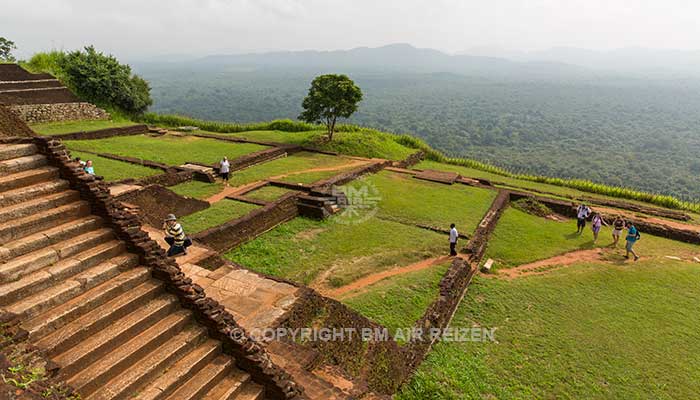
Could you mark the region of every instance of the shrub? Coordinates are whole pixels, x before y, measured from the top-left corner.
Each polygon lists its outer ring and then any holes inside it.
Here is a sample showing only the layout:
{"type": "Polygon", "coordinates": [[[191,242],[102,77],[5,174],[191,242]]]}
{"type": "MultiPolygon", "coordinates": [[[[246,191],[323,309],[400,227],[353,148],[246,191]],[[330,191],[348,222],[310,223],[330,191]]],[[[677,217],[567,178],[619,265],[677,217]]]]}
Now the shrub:
{"type": "Polygon", "coordinates": [[[80,98],[106,108],[113,108],[131,115],[137,115],[143,113],[152,103],[149,86],[147,82],[138,76],[132,74],[131,69],[128,65],[119,63],[115,57],[96,51],[94,47],[90,46],[84,49],[67,53],[55,51],[35,54],[26,65],[28,69],[34,72],[49,72],[58,78],[80,98]]]}

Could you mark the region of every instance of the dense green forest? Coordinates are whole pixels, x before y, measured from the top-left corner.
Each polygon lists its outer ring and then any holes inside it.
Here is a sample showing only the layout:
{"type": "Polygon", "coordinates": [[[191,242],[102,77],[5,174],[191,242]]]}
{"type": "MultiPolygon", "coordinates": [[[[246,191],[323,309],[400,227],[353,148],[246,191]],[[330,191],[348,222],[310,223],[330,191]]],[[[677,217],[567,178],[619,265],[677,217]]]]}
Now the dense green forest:
{"type": "Polygon", "coordinates": [[[613,185],[620,185],[697,200],[700,195],[700,82],[688,80],[646,80],[609,75],[548,79],[468,76],[450,73],[433,73],[307,70],[299,68],[256,68],[244,66],[183,63],[138,65],[136,70],[151,83],[154,102],[153,111],[182,114],[207,119],[247,122],[296,117],[301,110],[301,102],[313,77],[320,72],[348,73],[362,89],[365,95],[358,112],[350,122],[396,132],[416,135],[449,155],[467,157],[489,162],[517,172],[532,173],[569,178],[582,178],[613,185]]]}

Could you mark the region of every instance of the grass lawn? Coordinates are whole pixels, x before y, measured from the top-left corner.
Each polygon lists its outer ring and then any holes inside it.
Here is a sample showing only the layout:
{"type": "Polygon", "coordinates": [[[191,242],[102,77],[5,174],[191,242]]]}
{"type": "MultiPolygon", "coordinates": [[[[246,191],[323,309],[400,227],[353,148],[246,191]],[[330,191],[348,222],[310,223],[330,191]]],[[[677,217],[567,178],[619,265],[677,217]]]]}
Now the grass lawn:
{"type": "MultiPolygon", "coordinates": [[[[272,177],[298,172],[313,168],[332,167],[343,165],[350,162],[344,158],[309,152],[301,152],[292,155],[261,164],[239,171],[232,172],[230,179],[230,185],[234,186],[238,186],[272,177]]],[[[295,173],[293,180],[299,179],[299,175],[295,173]]]]}
{"type": "Polygon", "coordinates": [[[347,172],[360,166],[356,165],[355,166],[336,170],[332,171],[321,171],[307,172],[290,175],[279,179],[281,181],[287,182],[295,184],[301,183],[302,184],[311,184],[321,180],[324,180],[343,173],[347,172]]]}
{"type": "Polygon", "coordinates": [[[462,233],[472,233],[485,214],[496,196],[496,191],[472,187],[460,184],[448,185],[415,179],[408,175],[383,171],[350,183],[349,186],[359,190],[366,185],[375,186],[379,199],[379,216],[408,222],[425,224],[449,229],[450,223],[455,223],[462,233]]]}
{"type": "Polygon", "coordinates": [[[116,181],[129,178],[136,179],[154,175],[160,174],[164,171],[128,163],[101,157],[87,153],[82,153],[78,151],[71,151],[71,158],[80,157],[82,161],[92,160],[96,175],[103,176],[106,181],[116,181]]]}
{"type": "Polygon", "coordinates": [[[279,198],[285,194],[290,192],[290,190],[285,188],[277,187],[268,185],[261,188],[245,194],[243,196],[248,198],[266,201],[273,201],[279,198]]]}
{"type": "MultiPolygon", "coordinates": [[[[550,257],[575,250],[594,248],[592,232],[588,223],[582,235],[576,234],[576,221],[559,222],[532,215],[517,209],[510,207],[504,211],[489,242],[485,258],[493,258],[496,262],[496,268],[501,267],[515,266],[550,257]]],[[[603,227],[599,235],[598,246],[607,246],[612,242],[610,228],[603,227]]]]}
{"type": "Polygon", "coordinates": [[[266,148],[265,146],[244,143],[242,144],[195,137],[166,136],[160,137],[155,137],[143,135],[125,136],[94,140],[65,141],[66,146],[70,149],[91,151],[101,153],[109,153],[154,161],[172,165],[181,165],[188,161],[194,161],[207,164],[212,164],[218,161],[224,156],[233,159],[266,148]]]}
{"type": "Polygon", "coordinates": [[[445,253],[447,240],[444,235],[397,223],[372,218],[361,223],[351,224],[338,223],[337,216],[324,221],[317,221],[299,217],[277,227],[265,234],[225,254],[228,259],[257,271],[294,280],[308,285],[323,273],[327,274],[327,282],[332,286],[342,286],[368,274],[400,266],[405,266],[420,260],[445,253]]]}
{"type": "Polygon", "coordinates": [[[339,132],[335,133],[333,140],[329,142],[321,139],[325,135],[325,131],[295,132],[269,131],[252,131],[217,135],[231,136],[255,140],[268,141],[304,145],[328,151],[333,151],[342,154],[365,157],[373,157],[394,160],[401,160],[418,151],[396,143],[390,134],[378,132],[339,132]]]}
{"type": "Polygon", "coordinates": [[[397,329],[404,329],[412,327],[417,320],[422,316],[429,305],[436,299],[439,292],[439,283],[451,263],[447,263],[423,270],[387,278],[350,295],[341,301],[363,315],[387,327],[392,333],[397,329]]]}
{"type": "Polygon", "coordinates": [[[31,129],[42,135],[52,135],[77,132],[86,131],[92,131],[110,128],[114,128],[135,125],[134,122],[127,120],[101,120],[91,121],[79,120],[77,121],[67,121],[36,124],[30,125],[31,129]]]}
{"type": "MultiPolygon", "coordinates": [[[[476,276],[453,320],[454,327],[495,327],[495,342],[438,342],[412,379],[395,398],[402,400],[419,399],[665,399],[696,398],[700,390],[700,299],[700,270],[697,263],[681,262],[659,257],[627,264],[595,263],[576,264],[544,275],[505,280],[476,276]]],[[[667,239],[651,239],[671,253],[678,246],[667,239]]]]}
{"type": "Polygon", "coordinates": [[[226,222],[247,214],[257,208],[258,206],[246,203],[225,199],[212,205],[208,208],[181,218],[180,220],[186,232],[192,234],[197,233],[209,228],[220,225],[226,222]]]}
{"type": "Polygon", "coordinates": [[[220,192],[223,188],[223,184],[219,182],[213,183],[202,182],[193,180],[169,187],[170,190],[180,195],[204,200],[220,192]]]}

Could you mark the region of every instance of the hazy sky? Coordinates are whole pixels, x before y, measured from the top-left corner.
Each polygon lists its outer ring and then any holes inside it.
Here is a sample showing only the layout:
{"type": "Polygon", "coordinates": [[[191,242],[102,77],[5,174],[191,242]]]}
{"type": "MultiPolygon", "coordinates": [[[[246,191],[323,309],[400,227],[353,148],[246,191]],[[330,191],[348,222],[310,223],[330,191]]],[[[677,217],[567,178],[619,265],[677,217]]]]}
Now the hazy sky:
{"type": "Polygon", "coordinates": [[[605,49],[627,47],[700,49],[700,1],[694,0],[392,0],[59,0],[0,0],[0,35],[14,40],[19,47],[18,56],[25,57],[36,51],[52,49],[72,49],[91,44],[104,51],[129,59],[147,55],[233,53],[237,52],[286,49],[344,49],[361,46],[373,47],[400,42],[452,52],[479,47],[488,47],[518,50],[536,50],[559,46],[605,49]]]}

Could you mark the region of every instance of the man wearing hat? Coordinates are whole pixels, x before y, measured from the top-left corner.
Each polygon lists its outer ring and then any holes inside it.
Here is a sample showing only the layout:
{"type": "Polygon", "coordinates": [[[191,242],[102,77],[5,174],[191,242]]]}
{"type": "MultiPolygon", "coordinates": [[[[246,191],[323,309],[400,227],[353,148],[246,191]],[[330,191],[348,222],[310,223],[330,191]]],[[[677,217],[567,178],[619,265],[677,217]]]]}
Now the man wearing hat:
{"type": "Polygon", "coordinates": [[[165,240],[170,246],[166,254],[170,257],[180,254],[187,254],[186,248],[192,244],[191,240],[186,236],[182,227],[178,222],[174,214],[169,214],[165,219],[163,227],[166,235],[165,240]]]}

